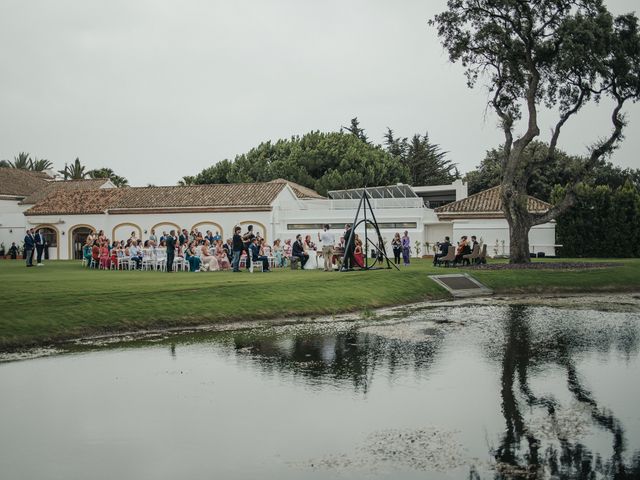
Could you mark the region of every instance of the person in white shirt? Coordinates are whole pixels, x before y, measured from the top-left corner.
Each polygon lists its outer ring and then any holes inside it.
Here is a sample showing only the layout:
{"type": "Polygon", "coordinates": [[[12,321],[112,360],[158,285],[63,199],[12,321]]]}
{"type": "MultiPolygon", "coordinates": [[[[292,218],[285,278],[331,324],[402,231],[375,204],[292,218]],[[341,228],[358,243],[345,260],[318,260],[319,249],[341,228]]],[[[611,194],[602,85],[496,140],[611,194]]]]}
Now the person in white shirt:
{"type": "Polygon", "coordinates": [[[333,265],[332,260],[334,251],[335,239],[335,235],[329,231],[330,229],[330,224],[325,224],[323,228],[323,232],[318,234],[318,238],[322,245],[322,253],[324,261],[324,271],[333,271],[333,265]]]}

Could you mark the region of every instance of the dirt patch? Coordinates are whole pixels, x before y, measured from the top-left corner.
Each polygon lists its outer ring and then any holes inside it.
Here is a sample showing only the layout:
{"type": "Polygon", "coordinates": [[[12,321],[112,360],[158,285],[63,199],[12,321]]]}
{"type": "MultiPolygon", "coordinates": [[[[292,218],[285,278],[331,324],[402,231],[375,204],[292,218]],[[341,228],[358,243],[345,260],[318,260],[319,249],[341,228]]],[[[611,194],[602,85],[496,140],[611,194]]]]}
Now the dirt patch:
{"type": "Polygon", "coordinates": [[[573,270],[592,269],[618,267],[624,265],[620,263],[600,262],[533,262],[526,264],[492,264],[472,265],[464,268],[472,270],[558,270],[573,270]]]}

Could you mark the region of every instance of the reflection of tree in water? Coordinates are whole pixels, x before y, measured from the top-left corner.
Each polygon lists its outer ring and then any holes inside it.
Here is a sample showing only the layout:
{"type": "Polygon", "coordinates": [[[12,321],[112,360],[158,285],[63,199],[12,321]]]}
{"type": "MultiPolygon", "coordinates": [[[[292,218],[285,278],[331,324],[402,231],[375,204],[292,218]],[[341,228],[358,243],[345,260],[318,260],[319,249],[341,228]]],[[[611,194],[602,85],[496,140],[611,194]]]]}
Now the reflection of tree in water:
{"type": "Polygon", "coordinates": [[[370,386],[376,370],[384,367],[385,375],[391,380],[399,373],[410,369],[414,371],[426,371],[432,365],[434,355],[440,342],[438,337],[419,343],[410,343],[389,339],[378,335],[360,332],[355,328],[348,331],[331,334],[324,334],[301,332],[291,335],[276,334],[270,335],[234,335],[232,340],[236,349],[246,352],[266,372],[288,372],[305,377],[309,381],[314,383],[342,381],[349,381],[356,390],[366,393],[370,386]]]}
{"type": "Polygon", "coordinates": [[[594,478],[598,475],[605,475],[609,478],[622,479],[640,478],[640,451],[636,452],[628,465],[622,457],[626,449],[624,426],[613,413],[599,405],[597,400],[582,383],[574,363],[574,356],[588,348],[604,351],[614,345],[620,348],[628,355],[638,348],[636,336],[618,338],[605,329],[582,336],[572,329],[562,330],[551,335],[536,335],[532,330],[527,308],[522,306],[511,306],[504,322],[505,342],[501,359],[501,388],[502,410],[506,425],[505,432],[498,446],[492,453],[498,463],[498,478],[536,478],[539,467],[546,466],[548,473],[557,478],[594,478]],[[594,424],[606,431],[611,436],[612,453],[609,459],[592,452],[580,442],[561,437],[562,433],[558,433],[557,444],[550,443],[541,453],[542,443],[528,426],[521,409],[521,403],[525,403],[528,410],[543,409],[555,423],[559,402],[552,396],[536,396],[529,386],[529,374],[531,369],[558,365],[566,372],[567,388],[573,398],[588,411],[594,424]]]}

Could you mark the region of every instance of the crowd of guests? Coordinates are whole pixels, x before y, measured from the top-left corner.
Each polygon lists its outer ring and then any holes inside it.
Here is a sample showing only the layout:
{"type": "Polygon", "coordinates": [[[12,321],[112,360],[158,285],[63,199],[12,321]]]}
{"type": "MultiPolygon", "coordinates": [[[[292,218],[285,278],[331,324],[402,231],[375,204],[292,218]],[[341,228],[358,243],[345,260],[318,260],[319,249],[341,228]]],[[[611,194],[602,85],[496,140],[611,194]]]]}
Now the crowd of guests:
{"type": "Polygon", "coordinates": [[[261,264],[263,272],[270,272],[272,267],[284,267],[290,265],[308,270],[320,268],[317,257],[322,256],[325,272],[339,269],[350,270],[356,268],[365,268],[365,248],[359,235],[353,232],[350,225],[346,225],[344,234],[337,240],[329,225],[324,225],[323,231],[317,234],[318,241],[322,246],[320,253],[311,235],[297,235],[295,239],[276,239],[271,246],[250,224],[245,232],[236,225],[232,237],[224,240],[219,233],[208,230],[204,233],[194,229],[189,232],[185,229],[164,231],[159,236],[153,228],[146,240],[138,239],[135,230],[127,240],[111,241],[102,230],[88,234],[83,250],[84,263],[91,268],[110,269],[127,268],[142,269],[146,267],[163,269],[170,272],[180,265],[188,265],[188,269],[193,272],[228,270],[239,273],[242,266],[253,272],[254,265],[261,264]]]}

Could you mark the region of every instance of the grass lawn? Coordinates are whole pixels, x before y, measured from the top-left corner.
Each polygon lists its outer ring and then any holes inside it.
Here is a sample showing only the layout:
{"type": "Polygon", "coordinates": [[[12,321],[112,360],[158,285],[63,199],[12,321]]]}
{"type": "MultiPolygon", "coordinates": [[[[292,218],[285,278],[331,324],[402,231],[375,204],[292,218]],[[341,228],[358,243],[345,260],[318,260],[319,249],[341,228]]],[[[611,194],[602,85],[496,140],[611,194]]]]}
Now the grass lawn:
{"type": "MultiPolygon", "coordinates": [[[[174,273],[127,271],[100,271],[83,269],[77,261],[48,262],[44,267],[25,268],[23,261],[0,261],[0,283],[2,290],[0,301],[0,350],[29,345],[43,344],[92,334],[140,330],[148,328],[187,326],[218,322],[301,315],[330,314],[448,297],[447,293],[427,277],[431,273],[463,272],[467,269],[433,268],[429,260],[416,260],[409,268],[367,272],[332,273],[283,269],[270,273],[174,273]]],[[[472,275],[498,293],[539,293],[617,291],[640,291],[640,259],[615,260],[621,266],[586,270],[538,270],[474,271],[472,275]]]]}

